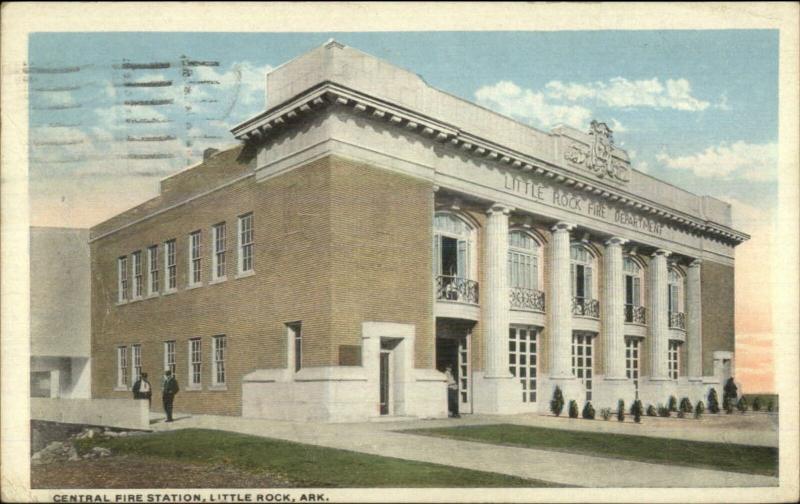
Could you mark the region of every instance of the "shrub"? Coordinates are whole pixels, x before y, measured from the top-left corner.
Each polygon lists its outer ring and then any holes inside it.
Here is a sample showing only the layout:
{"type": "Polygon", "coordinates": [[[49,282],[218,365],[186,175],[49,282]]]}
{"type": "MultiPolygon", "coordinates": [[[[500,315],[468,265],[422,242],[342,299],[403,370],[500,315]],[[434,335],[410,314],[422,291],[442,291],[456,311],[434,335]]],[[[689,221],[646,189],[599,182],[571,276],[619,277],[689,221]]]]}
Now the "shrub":
{"type": "Polygon", "coordinates": [[[577,418],[578,416],[578,409],[577,404],[575,400],[570,400],[569,405],[569,417],[572,418],[577,418]]]}
{"type": "Polygon", "coordinates": [[[723,399],[723,409],[725,410],[726,414],[731,414],[733,411],[736,402],[735,398],[732,398],[726,395],[723,399]]]}
{"type": "Polygon", "coordinates": [[[749,406],[747,400],[743,397],[741,397],[738,402],[737,404],[737,408],[741,413],[745,413],[748,409],[749,406]]]}
{"type": "Polygon", "coordinates": [[[643,413],[643,409],[641,401],[637,399],[634,402],[631,408],[631,414],[633,415],[635,423],[640,423],[642,414],[643,413]]]}
{"type": "Polygon", "coordinates": [[[582,418],[587,419],[591,420],[595,419],[595,410],[591,404],[591,402],[587,401],[584,407],[582,413],[582,418]]]}
{"type": "Polygon", "coordinates": [[[550,402],[550,410],[555,416],[559,416],[563,410],[564,404],[564,400],[562,392],[560,388],[557,385],[554,391],[552,400],[550,402]]]}
{"type": "Polygon", "coordinates": [[[703,402],[699,400],[695,408],[695,411],[694,415],[695,419],[699,419],[702,415],[704,413],[705,407],[703,402]]]}
{"type": "Polygon", "coordinates": [[[617,419],[618,421],[623,422],[625,417],[625,405],[623,400],[619,398],[618,402],[617,413],[617,419]]]}
{"type": "Polygon", "coordinates": [[[773,412],[774,408],[773,401],[771,400],[769,400],[767,404],[767,412],[773,412]]]}
{"type": "Polygon", "coordinates": [[[657,416],[657,411],[655,407],[651,404],[652,405],[648,405],[646,412],[647,416],[649,416],[653,417],[657,416]]]}
{"type": "Polygon", "coordinates": [[[685,397],[681,399],[680,403],[679,410],[685,413],[692,413],[693,409],[691,402],[688,397],[685,397]]]}
{"type": "Polygon", "coordinates": [[[663,417],[670,417],[671,413],[671,411],[668,407],[664,406],[661,404],[659,404],[657,409],[658,411],[658,416],[663,417]]]}
{"type": "Polygon", "coordinates": [[[685,418],[685,414],[686,414],[683,410],[679,410],[677,414],[677,417],[683,419],[681,418],[685,418]]]}
{"type": "Polygon", "coordinates": [[[601,415],[604,421],[605,420],[608,421],[611,415],[611,409],[609,408],[602,408],[601,411],[601,415]]]}
{"type": "Polygon", "coordinates": [[[735,402],[738,397],[738,388],[735,383],[733,377],[730,377],[727,381],[724,387],[724,397],[728,397],[735,402]]]}
{"type": "Polygon", "coordinates": [[[761,411],[761,407],[762,407],[760,399],[760,397],[756,397],[753,401],[752,408],[752,410],[757,412],[761,411]]]}
{"type": "Polygon", "coordinates": [[[677,407],[678,405],[677,400],[674,396],[670,396],[668,402],[668,407],[670,412],[674,412],[677,411],[677,407]]]}
{"type": "Polygon", "coordinates": [[[710,413],[717,414],[720,410],[717,392],[715,388],[711,388],[708,395],[708,409],[710,413]]]}

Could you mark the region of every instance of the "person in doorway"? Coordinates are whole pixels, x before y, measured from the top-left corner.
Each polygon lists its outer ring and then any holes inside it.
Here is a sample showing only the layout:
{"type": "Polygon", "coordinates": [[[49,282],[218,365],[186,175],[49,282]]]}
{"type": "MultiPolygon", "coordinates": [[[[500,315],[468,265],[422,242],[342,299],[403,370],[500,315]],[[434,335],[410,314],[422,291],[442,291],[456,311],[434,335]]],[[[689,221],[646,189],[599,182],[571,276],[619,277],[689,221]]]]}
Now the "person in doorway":
{"type": "Polygon", "coordinates": [[[173,403],[175,395],[179,392],[179,388],[177,380],[172,374],[170,369],[165,369],[165,375],[162,380],[162,399],[164,410],[166,414],[166,422],[172,422],[173,403]]]}
{"type": "Polygon", "coordinates": [[[152,394],[151,386],[149,382],[147,373],[142,373],[138,380],[134,384],[132,390],[134,399],[147,399],[149,404],[151,404],[151,400],[152,394]]]}
{"type": "Polygon", "coordinates": [[[456,418],[460,418],[458,400],[458,385],[453,372],[452,365],[448,364],[445,369],[445,376],[447,381],[448,399],[448,411],[449,417],[456,418]]]}

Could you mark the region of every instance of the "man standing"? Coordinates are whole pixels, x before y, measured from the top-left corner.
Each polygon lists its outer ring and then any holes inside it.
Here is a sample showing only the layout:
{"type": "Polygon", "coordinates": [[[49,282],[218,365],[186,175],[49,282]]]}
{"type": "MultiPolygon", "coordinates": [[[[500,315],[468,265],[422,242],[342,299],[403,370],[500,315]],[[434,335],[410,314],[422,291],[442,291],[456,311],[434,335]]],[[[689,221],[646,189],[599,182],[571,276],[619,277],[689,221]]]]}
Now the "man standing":
{"type": "Polygon", "coordinates": [[[173,420],[172,416],[174,396],[178,393],[179,389],[177,379],[172,374],[170,369],[165,369],[165,375],[162,380],[162,399],[164,410],[166,414],[166,422],[172,422],[173,420]]]}
{"type": "Polygon", "coordinates": [[[142,373],[139,379],[134,383],[132,391],[134,399],[147,399],[150,406],[151,400],[152,393],[151,386],[147,378],[148,377],[147,373],[142,373]]]}
{"type": "Polygon", "coordinates": [[[458,384],[453,374],[452,365],[447,364],[445,371],[445,376],[447,381],[448,397],[448,412],[450,417],[456,418],[460,418],[458,400],[458,384]]]}

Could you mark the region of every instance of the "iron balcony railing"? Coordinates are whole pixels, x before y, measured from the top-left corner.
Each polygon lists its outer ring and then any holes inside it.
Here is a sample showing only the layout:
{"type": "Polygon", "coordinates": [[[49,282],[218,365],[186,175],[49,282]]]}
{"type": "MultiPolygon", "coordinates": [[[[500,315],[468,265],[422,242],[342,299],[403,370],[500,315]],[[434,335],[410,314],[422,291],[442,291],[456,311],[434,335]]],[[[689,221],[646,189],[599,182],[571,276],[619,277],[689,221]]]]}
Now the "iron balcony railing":
{"type": "Polygon", "coordinates": [[[544,292],[538,290],[518,287],[512,287],[509,289],[510,299],[510,305],[512,309],[532,310],[533,311],[544,313],[545,309],[545,296],[544,292]]]}
{"type": "Polygon", "coordinates": [[[575,315],[598,319],[600,318],[600,305],[598,300],[578,297],[573,297],[572,302],[572,314],[575,315]]]}
{"type": "Polygon", "coordinates": [[[472,304],[478,304],[479,300],[479,284],[475,281],[460,277],[439,275],[436,281],[436,296],[437,300],[444,300],[472,304]]]}
{"type": "Polygon", "coordinates": [[[643,306],[637,306],[629,304],[625,304],[625,322],[646,325],[646,308],[643,306]]]}
{"type": "Polygon", "coordinates": [[[669,327],[673,329],[677,329],[684,330],[686,329],[685,322],[685,314],[682,312],[669,312],[669,327]]]}

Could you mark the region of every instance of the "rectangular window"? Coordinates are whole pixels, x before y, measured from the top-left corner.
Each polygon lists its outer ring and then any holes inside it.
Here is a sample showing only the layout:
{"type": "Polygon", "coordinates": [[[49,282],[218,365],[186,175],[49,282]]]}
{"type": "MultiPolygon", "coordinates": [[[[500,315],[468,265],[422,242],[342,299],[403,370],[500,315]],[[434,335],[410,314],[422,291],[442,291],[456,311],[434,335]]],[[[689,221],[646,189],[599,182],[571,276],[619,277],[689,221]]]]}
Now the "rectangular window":
{"type": "Polygon", "coordinates": [[[254,267],[253,262],[253,245],[254,241],[253,230],[253,214],[251,213],[239,217],[238,223],[239,237],[238,269],[240,273],[253,271],[254,267]]]}
{"type": "Polygon", "coordinates": [[[176,252],[176,240],[174,239],[165,242],[165,252],[166,286],[165,291],[172,291],[176,290],[177,286],[176,252]]]}
{"type": "Polygon", "coordinates": [[[127,256],[123,256],[118,258],[118,302],[124,302],[128,300],[128,279],[127,256]]]}
{"type": "Polygon", "coordinates": [[[140,378],[142,370],[141,357],[141,345],[132,345],[132,373],[131,377],[132,379],[132,383],[134,383],[140,378]]]}
{"type": "Polygon", "coordinates": [[[164,344],[164,370],[169,369],[174,377],[176,373],[176,341],[165,341],[164,344]]]}
{"type": "Polygon", "coordinates": [[[573,335],[572,344],[572,364],[573,374],[584,384],[586,395],[586,401],[592,401],[593,361],[593,340],[592,335],[588,333],[577,332],[573,335]]]}
{"type": "Polygon", "coordinates": [[[201,338],[194,338],[189,340],[189,386],[195,388],[201,387],[201,368],[202,364],[201,345],[201,338]]]}
{"type": "Polygon", "coordinates": [[[128,388],[128,354],[126,346],[117,347],[117,388],[128,388]]]}
{"type": "Polygon", "coordinates": [[[640,352],[640,340],[637,338],[626,338],[625,342],[626,346],[625,352],[626,364],[626,374],[627,378],[633,380],[636,396],[638,398],[639,385],[640,363],[639,350],[640,352]]]}
{"type": "Polygon", "coordinates": [[[289,365],[294,365],[295,372],[299,371],[302,366],[302,330],[300,322],[287,324],[287,328],[289,348],[291,349],[289,365]]]}
{"type": "Polygon", "coordinates": [[[143,295],[143,290],[144,284],[142,262],[142,256],[141,251],[137,251],[132,254],[133,267],[134,273],[134,298],[141,298],[143,295]]]}
{"type": "Polygon", "coordinates": [[[199,285],[201,281],[201,231],[197,231],[190,234],[189,247],[189,254],[190,258],[189,267],[189,284],[192,286],[199,285]]]}
{"type": "Polygon", "coordinates": [[[213,250],[214,252],[212,260],[212,278],[215,280],[224,279],[226,275],[226,225],[224,222],[216,225],[212,227],[213,250]]]}
{"type": "Polygon", "coordinates": [[[225,366],[226,340],[226,335],[213,336],[214,371],[213,385],[224,385],[226,382],[225,366]]]}
{"type": "Polygon", "coordinates": [[[680,346],[680,342],[676,341],[669,341],[668,352],[668,365],[669,375],[670,379],[677,380],[679,375],[680,346]]]}
{"type": "Polygon", "coordinates": [[[159,291],[159,273],[158,250],[158,245],[155,245],[148,248],[149,279],[148,284],[148,295],[156,295],[159,291]]]}
{"type": "Polygon", "coordinates": [[[512,375],[518,379],[522,386],[522,398],[523,402],[531,403],[536,402],[537,368],[537,331],[531,327],[519,328],[515,327],[511,327],[509,331],[509,369],[512,375]]]}

